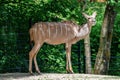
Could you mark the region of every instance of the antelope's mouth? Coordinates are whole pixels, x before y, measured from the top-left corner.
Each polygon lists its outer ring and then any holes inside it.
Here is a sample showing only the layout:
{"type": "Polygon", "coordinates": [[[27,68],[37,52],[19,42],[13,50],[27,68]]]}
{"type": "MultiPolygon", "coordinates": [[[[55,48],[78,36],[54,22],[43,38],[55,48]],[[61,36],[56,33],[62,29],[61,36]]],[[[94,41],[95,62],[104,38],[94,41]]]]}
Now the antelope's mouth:
{"type": "Polygon", "coordinates": [[[92,21],[93,27],[96,23],[96,21],[92,21]]]}

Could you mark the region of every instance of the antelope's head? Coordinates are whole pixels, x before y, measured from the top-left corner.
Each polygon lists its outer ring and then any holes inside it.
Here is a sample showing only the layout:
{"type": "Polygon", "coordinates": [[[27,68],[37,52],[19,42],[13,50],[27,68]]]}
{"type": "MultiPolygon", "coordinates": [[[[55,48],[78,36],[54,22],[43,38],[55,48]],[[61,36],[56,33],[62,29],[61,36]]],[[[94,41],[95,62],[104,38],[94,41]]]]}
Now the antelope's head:
{"type": "Polygon", "coordinates": [[[83,13],[83,16],[86,18],[88,23],[93,26],[96,24],[96,19],[95,18],[97,14],[95,11],[91,16],[87,15],[88,14],[83,13]]]}

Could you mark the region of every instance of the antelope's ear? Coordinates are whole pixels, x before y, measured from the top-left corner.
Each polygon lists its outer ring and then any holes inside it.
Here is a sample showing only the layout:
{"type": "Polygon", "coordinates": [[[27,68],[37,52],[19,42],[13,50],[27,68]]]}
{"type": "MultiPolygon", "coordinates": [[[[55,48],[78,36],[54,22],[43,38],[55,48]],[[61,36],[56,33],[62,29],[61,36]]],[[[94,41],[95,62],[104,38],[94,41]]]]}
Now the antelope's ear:
{"type": "Polygon", "coordinates": [[[83,13],[82,13],[85,18],[88,19],[89,17],[87,14],[83,13]]]}
{"type": "Polygon", "coordinates": [[[97,13],[96,11],[91,15],[94,17],[96,17],[97,13]]]}

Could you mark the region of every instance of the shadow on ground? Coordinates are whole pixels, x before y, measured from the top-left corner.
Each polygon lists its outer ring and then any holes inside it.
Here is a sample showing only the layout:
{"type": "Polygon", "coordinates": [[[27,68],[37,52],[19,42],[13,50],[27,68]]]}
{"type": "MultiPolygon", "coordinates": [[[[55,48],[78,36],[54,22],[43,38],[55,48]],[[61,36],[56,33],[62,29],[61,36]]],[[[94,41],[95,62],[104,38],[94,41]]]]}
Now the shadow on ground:
{"type": "Polygon", "coordinates": [[[10,80],[15,79],[24,78],[32,76],[33,76],[35,75],[31,75],[28,73],[6,73],[4,74],[0,74],[0,80],[10,80]]]}

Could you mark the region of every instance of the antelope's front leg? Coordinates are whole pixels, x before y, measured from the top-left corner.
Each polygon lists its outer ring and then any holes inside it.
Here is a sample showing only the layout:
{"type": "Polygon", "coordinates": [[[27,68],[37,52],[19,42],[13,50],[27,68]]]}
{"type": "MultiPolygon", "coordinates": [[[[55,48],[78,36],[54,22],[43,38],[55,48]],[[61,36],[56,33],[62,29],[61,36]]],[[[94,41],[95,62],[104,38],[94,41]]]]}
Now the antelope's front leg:
{"type": "Polygon", "coordinates": [[[68,73],[74,73],[72,69],[71,58],[71,45],[66,44],[66,69],[68,73]]]}

